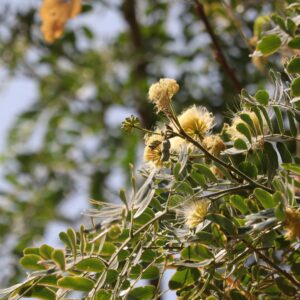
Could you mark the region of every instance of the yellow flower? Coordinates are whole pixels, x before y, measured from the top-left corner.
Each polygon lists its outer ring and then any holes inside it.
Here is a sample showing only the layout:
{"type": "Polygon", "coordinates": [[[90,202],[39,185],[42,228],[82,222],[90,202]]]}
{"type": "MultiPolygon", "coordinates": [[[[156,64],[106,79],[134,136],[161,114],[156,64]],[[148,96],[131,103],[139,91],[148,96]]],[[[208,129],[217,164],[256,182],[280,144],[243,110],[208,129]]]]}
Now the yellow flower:
{"type": "Polygon", "coordinates": [[[170,146],[170,152],[175,154],[179,154],[185,147],[188,149],[192,149],[193,151],[193,145],[189,143],[184,139],[180,137],[177,136],[170,139],[171,148],[170,146]]]}
{"type": "Polygon", "coordinates": [[[169,108],[169,106],[173,96],[178,93],[179,89],[179,86],[176,80],[168,78],[162,78],[156,83],[151,85],[151,86],[148,93],[149,100],[155,104],[158,111],[167,111],[169,108]]]}
{"type": "Polygon", "coordinates": [[[213,155],[215,156],[219,156],[221,152],[221,151],[225,150],[225,145],[221,138],[217,135],[210,135],[204,138],[202,143],[205,148],[213,155]]]}
{"type": "Polygon", "coordinates": [[[178,118],[180,124],[184,131],[193,138],[197,140],[203,140],[203,139],[207,133],[211,130],[214,124],[214,118],[211,112],[210,114],[205,107],[198,107],[195,105],[193,105],[182,113],[178,118]]]}
{"type": "Polygon", "coordinates": [[[80,0],[71,0],[67,1],[63,0],[44,0],[44,1],[40,9],[40,16],[42,20],[41,30],[45,39],[49,43],[53,43],[57,39],[58,39],[62,36],[66,22],[70,19],[73,18],[80,13],[81,9],[81,4],[80,0]]]}
{"type": "Polygon", "coordinates": [[[208,199],[196,200],[197,199],[187,202],[183,209],[185,220],[186,225],[191,229],[195,228],[198,225],[202,222],[207,214],[210,202],[208,199]]]}
{"type": "Polygon", "coordinates": [[[290,240],[292,240],[298,238],[300,239],[300,209],[288,208],[287,208],[285,212],[286,217],[285,224],[285,228],[287,231],[285,235],[286,238],[290,240]]]}
{"type": "Polygon", "coordinates": [[[145,138],[145,142],[144,157],[144,161],[147,162],[152,162],[155,166],[160,167],[161,167],[163,163],[161,158],[162,156],[162,148],[163,136],[160,134],[154,134],[152,135],[147,135],[145,138]]]}

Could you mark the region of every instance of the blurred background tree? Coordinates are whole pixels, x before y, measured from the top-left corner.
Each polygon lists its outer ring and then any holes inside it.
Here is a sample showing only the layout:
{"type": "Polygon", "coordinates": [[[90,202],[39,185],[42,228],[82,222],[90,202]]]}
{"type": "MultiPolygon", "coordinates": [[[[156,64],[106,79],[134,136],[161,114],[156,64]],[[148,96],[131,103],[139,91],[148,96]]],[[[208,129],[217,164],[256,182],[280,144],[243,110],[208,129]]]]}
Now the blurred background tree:
{"type": "Polygon", "coordinates": [[[8,273],[0,281],[3,286],[16,282],[21,274],[17,264],[11,264],[26,246],[39,243],[51,221],[60,222],[66,227],[71,224],[75,226],[81,219],[81,215],[72,213],[80,201],[87,206],[89,198],[113,201],[120,186],[126,185],[130,179],[126,177],[130,163],[138,164],[140,140],[137,135],[129,135],[121,132],[120,123],[127,115],[136,114],[147,128],[151,128],[156,121],[156,117],[145,96],[149,85],[161,77],[173,77],[180,83],[182,88],[177,105],[179,109],[194,103],[207,106],[217,117],[217,128],[221,127],[224,121],[223,111],[226,105],[234,110],[238,102],[238,92],[242,86],[253,91],[266,83],[266,75],[252,64],[249,56],[254,50],[251,41],[254,21],[259,16],[264,15],[281,6],[281,1],[202,1],[205,13],[227,63],[227,69],[216,49],[200,11],[196,9],[193,1],[137,0],[85,1],[80,15],[69,23],[61,39],[50,45],[44,42],[40,30],[40,21],[38,11],[41,1],[16,1],[16,5],[9,1],[0,10],[0,56],[2,73],[5,79],[20,77],[32,79],[38,88],[34,101],[15,121],[7,136],[6,147],[1,160],[2,178],[5,188],[1,191],[0,214],[0,254],[6,258],[8,273]],[[228,69],[234,72],[236,78],[231,78],[228,69]]]}

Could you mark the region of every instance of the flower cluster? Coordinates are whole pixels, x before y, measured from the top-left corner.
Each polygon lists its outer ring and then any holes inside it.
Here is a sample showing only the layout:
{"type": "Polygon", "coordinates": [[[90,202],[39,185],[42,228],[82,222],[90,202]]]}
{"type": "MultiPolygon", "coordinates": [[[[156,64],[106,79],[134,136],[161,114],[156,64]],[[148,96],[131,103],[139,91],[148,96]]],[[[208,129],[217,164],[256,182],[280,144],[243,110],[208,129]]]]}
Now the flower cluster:
{"type": "Polygon", "coordinates": [[[211,112],[210,114],[205,107],[193,105],[182,113],[182,114],[178,116],[178,120],[183,130],[190,136],[196,140],[201,141],[211,130],[214,124],[214,118],[211,112]]]}
{"type": "Polygon", "coordinates": [[[151,162],[157,167],[161,167],[166,159],[164,158],[171,157],[167,155],[162,159],[164,153],[168,151],[172,154],[179,154],[185,146],[190,152],[198,151],[194,145],[178,135],[181,129],[187,134],[195,140],[202,143],[204,148],[217,157],[225,149],[225,145],[219,135],[210,135],[215,122],[214,117],[205,107],[193,105],[184,111],[177,117],[170,108],[172,98],[179,90],[179,84],[173,79],[163,78],[149,88],[149,99],[156,105],[157,111],[163,111],[171,122],[167,127],[173,131],[174,135],[168,138],[168,143],[166,142],[164,137],[156,132],[152,136],[147,134],[146,139],[146,144],[144,154],[144,161],[151,162]]]}
{"type": "Polygon", "coordinates": [[[170,104],[173,96],[178,93],[179,89],[179,86],[176,80],[168,78],[162,78],[156,83],[151,85],[151,86],[148,93],[149,100],[154,103],[156,107],[158,112],[162,111],[166,113],[169,109],[170,104]]]}
{"type": "Polygon", "coordinates": [[[200,200],[195,199],[191,201],[190,201],[183,207],[183,211],[185,219],[185,224],[191,229],[193,229],[197,227],[204,219],[207,214],[210,202],[208,199],[204,199],[200,200]]]}
{"type": "Polygon", "coordinates": [[[151,135],[146,135],[145,138],[144,160],[144,161],[153,163],[156,167],[161,167],[163,164],[162,156],[163,152],[162,145],[164,138],[158,129],[151,135]]]}
{"type": "Polygon", "coordinates": [[[53,43],[57,39],[58,39],[62,36],[66,22],[70,19],[73,18],[80,13],[81,9],[81,0],[71,0],[67,1],[61,0],[44,0],[44,1],[40,9],[40,16],[42,20],[41,30],[43,34],[45,40],[49,43],[53,43]]]}

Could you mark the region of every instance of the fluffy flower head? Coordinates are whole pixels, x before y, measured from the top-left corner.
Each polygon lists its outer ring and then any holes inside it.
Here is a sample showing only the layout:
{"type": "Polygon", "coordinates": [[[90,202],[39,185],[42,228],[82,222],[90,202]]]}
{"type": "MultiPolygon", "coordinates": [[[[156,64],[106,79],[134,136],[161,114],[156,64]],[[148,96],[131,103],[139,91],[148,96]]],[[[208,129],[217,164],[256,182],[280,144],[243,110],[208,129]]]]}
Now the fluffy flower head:
{"type": "Polygon", "coordinates": [[[188,202],[184,208],[185,224],[191,229],[192,229],[196,227],[202,222],[207,214],[210,201],[206,199],[202,199],[204,200],[195,200],[188,202]]]}
{"type": "Polygon", "coordinates": [[[155,104],[158,111],[164,111],[168,110],[171,100],[174,95],[178,93],[179,89],[179,86],[176,80],[168,78],[162,78],[156,83],[151,85],[151,86],[148,93],[149,100],[155,104]]]}
{"type": "Polygon", "coordinates": [[[62,36],[66,22],[70,19],[73,18],[80,13],[81,9],[81,0],[67,0],[69,1],[61,0],[44,0],[44,1],[40,9],[40,15],[42,22],[41,30],[45,39],[49,43],[53,43],[54,41],[62,36]]]}
{"type": "Polygon", "coordinates": [[[286,217],[285,224],[285,228],[287,231],[285,235],[287,239],[292,240],[296,238],[300,239],[300,209],[287,208],[285,212],[286,217]]]}
{"type": "Polygon", "coordinates": [[[210,135],[204,138],[202,143],[205,148],[213,155],[215,156],[219,156],[221,152],[221,151],[225,150],[225,145],[221,138],[220,139],[219,135],[210,135]]]}
{"type": "Polygon", "coordinates": [[[163,136],[160,134],[155,134],[151,135],[147,135],[145,138],[144,160],[146,162],[152,162],[155,166],[160,167],[161,167],[163,162],[162,161],[161,156],[162,158],[162,148],[163,136]]]}
{"type": "Polygon", "coordinates": [[[178,118],[180,124],[184,131],[193,138],[197,140],[203,140],[203,139],[207,133],[211,130],[214,124],[214,118],[211,112],[210,114],[205,107],[198,107],[195,105],[193,105],[182,113],[178,118]]]}

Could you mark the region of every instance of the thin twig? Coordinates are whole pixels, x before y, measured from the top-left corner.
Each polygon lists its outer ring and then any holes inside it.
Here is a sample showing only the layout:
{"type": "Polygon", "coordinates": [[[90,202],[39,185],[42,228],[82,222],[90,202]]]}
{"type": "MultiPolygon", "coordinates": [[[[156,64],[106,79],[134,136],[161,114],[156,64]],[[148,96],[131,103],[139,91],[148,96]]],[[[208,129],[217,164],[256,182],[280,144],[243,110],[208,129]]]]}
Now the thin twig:
{"type": "Polygon", "coordinates": [[[213,155],[206,149],[197,141],[195,140],[189,135],[185,132],[179,124],[180,128],[180,134],[175,133],[194,145],[204,153],[207,157],[221,165],[233,172],[254,186],[259,187],[273,194],[273,190],[271,188],[264,186],[264,185],[257,182],[238,169],[236,168],[232,165],[225,162],[217,157],[213,155]]]}
{"type": "Polygon", "coordinates": [[[234,72],[230,67],[226,59],[218,40],[206,15],[204,9],[203,5],[197,0],[194,0],[196,10],[199,17],[203,22],[207,31],[210,36],[216,51],[216,58],[217,60],[223,68],[226,73],[229,77],[231,81],[237,92],[238,94],[242,90],[242,86],[238,79],[237,78],[234,72]]]}
{"type": "Polygon", "coordinates": [[[270,260],[267,256],[262,253],[257,249],[253,246],[247,241],[243,239],[241,239],[242,242],[247,245],[247,247],[257,254],[258,256],[270,266],[277,271],[291,282],[299,288],[300,288],[300,282],[299,282],[290,274],[284,270],[282,269],[276,264],[270,260]]]}

